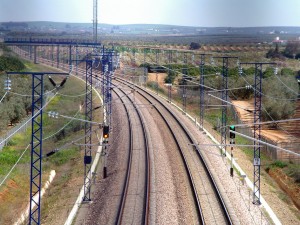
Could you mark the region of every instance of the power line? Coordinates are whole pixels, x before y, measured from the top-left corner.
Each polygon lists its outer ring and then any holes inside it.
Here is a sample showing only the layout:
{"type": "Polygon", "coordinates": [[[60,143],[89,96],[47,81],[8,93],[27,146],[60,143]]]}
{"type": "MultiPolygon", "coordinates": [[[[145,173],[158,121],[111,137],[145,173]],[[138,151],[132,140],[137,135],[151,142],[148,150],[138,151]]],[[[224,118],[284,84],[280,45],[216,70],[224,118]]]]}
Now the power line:
{"type": "Polygon", "coordinates": [[[254,138],[248,136],[238,132],[234,131],[229,130],[231,131],[229,132],[231,132],[246,138],[260,143],[263,144],[267,145],[271,147],[276,148],[289,153],[297,156],[300,156],[300,153],[297,153],[287,149],[285,149],[281,147],[274,145],[268,143],[254,138]]]}
{"type": "MultiPolygon", "coordinates": [[[[274,99],[277,100],[283,100],[292,101],[299,100],[300,98],[288,99],[275,97],[268,95],[267,95],[263,93],[258,90],[257,90],[244,78],[245,77],[241,75],[240,77],[242,77],[247,84],[252,86],[251,87],[251,88],[258,93],[259,93],[264,96],[268,98],[274,99]]],[[[244,72],[241,73],[244,74],[244,72]]]]}
{"type": "Polygon", "coordinates": [[[300,118],[296,118],[294,119],[278,120],[269,121],[257,123],[248,123],[242,124],[228,125],[227,127],[231,126],[240,127],[252,125],[257,125],[270,124],[287,122],[294,121],[299,121],[300,119],[300,118]]]}
{"type": "Polygon", "coordinates": [[[40,111],[44,109],[56,95],[56,94],[46,103],[44,103],[46,104],[42,107],[30,118],[22,125],[15,131],[0,142],[0,145],[5,142],[9,139],[14,135],[21,129],[30,121],[37,115],[41,112],[40,111]]]}
{"type": "Polygon", "coordinates": [[[234,106],[242,109],[251,113],[253,113],[253,110],[250,110],[242,107],[238,105],[232,103],[228,101],[226,101],[218,97],[211,94],[208,94],[208,96],[210,96],[219,100],[223,102],[225,102],[234,106]]]}
{"type": "Polygon", "coordinates": [[[289,87],[281,80],[277,74],[278,73],[274,73],[275,76],[285,87],[298,96],[298,93],[294,90],[289,87]]]}
{"type": "Polygon", "coordinates": [[[2,98],[1,97],[0,104],[2,102],[6,95],[7,95],[8,91],[7,90],[2,98]]]}
{"type": "Polygon", "coordinates": [[[29,143],[28,145],[20,156],[19,158],[13,166],[8,173],[1,182],[0,184],[0,188],[2,186],[11,173],[17,165],[22,158],[25,153],[29,147],[30,145],[29,143]]]}

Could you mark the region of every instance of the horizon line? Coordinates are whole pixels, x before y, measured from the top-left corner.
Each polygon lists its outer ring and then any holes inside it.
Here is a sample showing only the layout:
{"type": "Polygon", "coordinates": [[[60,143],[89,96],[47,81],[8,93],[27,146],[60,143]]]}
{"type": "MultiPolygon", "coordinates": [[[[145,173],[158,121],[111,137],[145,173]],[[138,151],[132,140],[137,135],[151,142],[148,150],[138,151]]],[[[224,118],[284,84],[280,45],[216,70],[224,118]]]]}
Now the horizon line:
{"type": "MultiPolygon", "coordinates": [[[[126,26],[133,25],[131,26],[138,25],[152,25],[169,26],[186,27],[205,28],[258,28],[285,27],[289,27],[300,28],[300,26],[286,25],[266,25],[246,26],[212,26],[186,25],[166,24],[146,23],[134,23],[122,24],[102,23],[98,23],[98,25],[102,25],[121,26],[126,26]]],[[[75,24],[93,24],[93,22],[73,22],[53,21],[47,21],[38,20],[34,21],[0,21],[0,23],[22,23],[20,22],[27,23],[33,23],[37,22],[44,23],[56,23],[75,24]]]]}

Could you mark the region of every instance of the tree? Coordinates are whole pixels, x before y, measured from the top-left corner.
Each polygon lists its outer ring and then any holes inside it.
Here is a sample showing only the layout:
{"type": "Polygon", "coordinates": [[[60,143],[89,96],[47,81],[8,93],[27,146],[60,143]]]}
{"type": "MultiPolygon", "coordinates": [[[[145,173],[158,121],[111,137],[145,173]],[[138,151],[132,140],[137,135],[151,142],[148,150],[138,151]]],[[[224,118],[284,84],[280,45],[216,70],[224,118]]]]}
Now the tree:
{"type": "Polygon", "coordinates": [[[201,45],[200,44],[195,42],[191,42],[190,47],[191,50],[195,50],[201,48],[201,45]]]}
{"type": "Polygon", "coordinates": [[[300,58],[300,41],[289,41],[287,44],[287,45],[284,51],[284,55],[289,58],[300,58]]]}
{"type": "Polygon", "coordinates": [[[263,88],[262,92],[264,93],[263,100],[263,105],[266,110],[262,111],[262,115],[265,120],[270,120],[269,116],[270,115],[273,119],[277,120],[290,118],[294,114],[296,105],[294,101],[289,99],[296,99],[298,91],[298,85],[296,79],[292,76],[280,76],[281,83],[273,76],[263,79],[263,88]],[[267,111],[269,115],[266,112],[267,111]]]}
{"type": "Polygon", "coordinates": [[[282,59],[283,57],[282,53],[279,52],[279,47],[277,42],[276,45],[275,49],[271,49],[267,52],[266,57],[267,58],[278,58],[282,59]]]}

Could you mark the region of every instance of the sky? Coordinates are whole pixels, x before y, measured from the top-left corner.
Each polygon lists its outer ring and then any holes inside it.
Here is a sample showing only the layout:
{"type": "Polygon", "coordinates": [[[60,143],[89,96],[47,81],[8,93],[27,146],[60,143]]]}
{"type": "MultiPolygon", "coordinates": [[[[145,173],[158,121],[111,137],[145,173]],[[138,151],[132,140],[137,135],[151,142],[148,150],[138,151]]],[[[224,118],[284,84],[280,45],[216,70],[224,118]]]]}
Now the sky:
{"type": "MultiPolygon", "coordinates": [[[[271,26],[300,26],[300,0],[98,0],[98,23],[119,24],[164,24],[190,26],[211,27],[236,27],[271,26]]],[[[69,22],[92,23],[93,15],[93,0],[0,0],[0,22],[13,21],[42,21],[69,22]]]]}

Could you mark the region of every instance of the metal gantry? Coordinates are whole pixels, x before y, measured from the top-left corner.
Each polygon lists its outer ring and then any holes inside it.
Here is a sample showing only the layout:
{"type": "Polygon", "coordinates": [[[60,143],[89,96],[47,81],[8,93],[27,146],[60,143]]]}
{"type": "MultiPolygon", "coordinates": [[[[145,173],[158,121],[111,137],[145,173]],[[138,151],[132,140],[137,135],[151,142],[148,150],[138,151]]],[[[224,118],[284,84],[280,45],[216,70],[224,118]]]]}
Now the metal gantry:
{"type": "Polygon", "coordinates": [[[187,82],[188,74],[187,66],[188,68],[187,61],[187,54],[185,51],[183,54],[183,65],[184,63],[182,70],[183,77],[182,80],[182,100],[183,108],[183,112],[186,113],[186,108],[187,94],[187,90],[186,86],[187,82]]]}
{"type": "Polygon", "coordinates": [[[221,58],[222,60],[222,77],[221,94],[222,104],[221,102],[222,108],[221,128],[220,130],[221,132],[221,143],[220,143],[224,152],[222,152],[222,155],[226,156],[227,151],[226,150],[226,144],[227,132],[226,128],[227,124],[227,112],[228,92],[228,73],[229,59],[238,59],[238,57],[224,56],[222,57],[213,57],[216,58],[221,58]]]}
{"type": "Polygon", "coordinates": [[[157,69],[158,71],[159,61],[159,56],[160,50],[158,49],[156,49],[156,93],[158,96],[158,86],[159,88],[158,79],[158,72],[157,69]]]}
{"type": "Polygon", "coordinates": [[[200,121],[200,128],[204,129],[203,125],[204,121],[204,111],[205,113],[204,106],[204,77],[205,59],[205,54],[200,54],[200,88],[200,121]]]}
{"type": "Polygon", "coordinates": [[[241,63],[239,64],[254,65],[255,67],[255,78],[253,87],[254,93],[254,109],[253,114],[254,118],[253,133],[254,142],[253,140],[253,154],[254,152],[253,159],[254,174],[253,179],[253,204],[257,205],[261,204],[260,197],[260,168],[261,164],[260,149],[261,131],[261,118],[262,96],[262,85],[263,73],[262,68],[263,70],[263,65],[277,65],[274,63],[266,63],[256,62],[254,63],[241,63]]]}
{"type": "Polygon", "coordinates": [[[42,163],[42,138],[43,132],[42,122],[43,124],[42,118],[43,96],[43,74],[34,74],[32,78],[32,124],[31,151],[31,161],[30,184],[30,203],[29,224],[40,224],[40,215],[41,209],[40,207],[41,201],[42,163]]]}
{"type": "MultiPolygon", "coordinates": [[[[86,122],[85,125],[85,141],[84,170],[84,192],[83,201],[91,201],[91,193],[92,176],[91,172],[92,154],[92,124],[86,122]]],[[[93,61],[91,60],[86,60],[86,86],[85,107],[85,120],[90,121],[92,121],[92,115],[93,117],[92,110],[93,112],[92,99],[92,79],[93,61]]]]}
{"type": "Polygon", "coordinates": [[[222,74],[222,85],[221,90],[222,90],[221,94],[222,102],[222,110],[221,129],[221,145],[224,145],[224,147],[223,147],[225,152],[224,153],[226,156],[226,138],[227,134],[226,130],[227,120],[227,109],[228,91],[228,57],[223,57],[222,74]]]}
{"type": "Polygon", "coordinates": [[[41,203],[42,163],[42,148],[43,126],[43,116],[42,118],[43,110],[43,102],[44,86],[43,79],[44,75],[69,75],[65,73],[37,72],[7,72],[7,74],[16,75],[32,75],[32,105],[31,109],[32,111],[31,128],[32,132],[31,139],[31,156],[30,179],[30,196],[29,219],[29,224],[35,224],[39,225],[41,218],[41,203]]]}
{"type": "Polygon", "coordinates": [[[103,137],[103,143],[107,144],[105,145],[104,146],[103,153],[105,157],[104,159],[103,176],[105,179],[107,176],[107,167],[106,163],[107,161],[108,141],[111,124],[112,104],[112,82],[113,72],[115,64],[118,60],[117,56],[113,49],[104,49],[104,46],[101,53],[101,61],[102,69],[101,67],[103,77],[102,92],[104,107],[104,118],[103,125],[104,125],[103,129],[106,129],[107,137],[103,137]]]}

